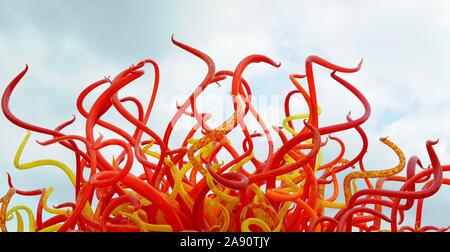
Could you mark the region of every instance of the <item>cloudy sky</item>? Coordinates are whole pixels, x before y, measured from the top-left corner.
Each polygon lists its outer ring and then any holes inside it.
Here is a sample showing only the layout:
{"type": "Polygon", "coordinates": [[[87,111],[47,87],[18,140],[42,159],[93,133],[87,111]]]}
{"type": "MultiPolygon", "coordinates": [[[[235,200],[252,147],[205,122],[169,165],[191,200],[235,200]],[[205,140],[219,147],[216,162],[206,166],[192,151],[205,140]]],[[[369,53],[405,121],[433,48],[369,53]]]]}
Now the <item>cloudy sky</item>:
{"type": "MultiPolygon", "coordinates": [[[[233,69],[243,57],[256,53],[264,54],[283,64],[278,70],[262,64],[252,66],[245,74],[256,97],[272,96],[267,106],[261,104],[261,110],[267,114],[283,103],[275,98],[293,89],[288,78],[290,73],[304,73],[304,61],[308,55],[317,55],[343,66],[355,66],[360,59],[365,58],[361,72],[345,76],[365,94],[372,106],[372,117],[363,127],[369,135],[370,147],[365,159],[368,169],[380,169],[395,165],[396,160],[392,152],[377,140],[382,136],[388,136],[404,150],[407,156],[418,155],[428,163],[424,144],[426,140],[439,138],[440,142],[436,149],[444,164],[449,162],[450,145],[450,77],[447,73],[450,62],[450,2],[446,1],[278,1],[113,1],[14,1],[2,0],[0,4],[0,93],[27,62],[31,69],[13,95],[11,105],[13,112],[26,121],[52,128],[77,113],[75,103],[77,94],[87,85],[105,76],[117,74],[119,70],[145,58],[155,59],[161,66],[161,86],[155,110],[150,121],[160,133],[175,110],[175,100],[180,101],[198,85],[207,71],[203,63],[170,43],[170,36],[208,53],[216,62],[217,69],[233,69]]],[[[25,132],[0,118],[0,190],[6,190],[6,170],[11,173],[18,187],[31,189],[51,185],[57,190],[52,197],[55,203],[70,198],[66,178],[52,168],[43,168],[26,172],[14,170],[12,164],[14,154],[25,132]]],[[[355,118],[363,112],[360,104],[344,90],[330,80],[329,71],[316,68],[320,104],[324,111],[321,123],[341,123],[350,109],[355,118]]],[[[450,190],[443,190],[425,205],[425,223],[432,225],[450,225],[450,190]]],[[[41,148],[31,141],[23,158],[28,161],[45,158],[63,159],[72,166],[70,153],[58,147],[41,148]]],[[[128,92],[143,99],[149,98],[151,71],[148,67],[149,77],[128,92]]],[[[359,145],[348,151],[355,154],[359,145]]],[[[270,124],[282,124],[278,119],[270,124]]],[[[31,139],[43,139],[34,134],[31,139]]],[[[223,93],[217,88],[211,92],[223,93]]],[[[221,88],[229,91],[229,85],[221,88]]]]}

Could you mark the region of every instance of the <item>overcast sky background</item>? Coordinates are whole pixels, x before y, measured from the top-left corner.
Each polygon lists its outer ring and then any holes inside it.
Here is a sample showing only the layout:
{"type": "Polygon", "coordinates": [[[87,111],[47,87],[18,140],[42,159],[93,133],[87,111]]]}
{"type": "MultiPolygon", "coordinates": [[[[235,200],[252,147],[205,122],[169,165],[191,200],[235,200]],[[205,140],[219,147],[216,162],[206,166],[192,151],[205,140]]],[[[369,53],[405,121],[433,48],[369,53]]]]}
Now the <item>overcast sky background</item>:
{"type": "MultiPolygon", "coordinates": [[[[402,148],[407,156],[419,155],[424,163],[429,164],[424,142],[429,139],[441,139],[436,149],[443,163],[449,163],[450,151],[450,75],[450,1],[283,1],[75,1],[14,1],[2,0],[0,4],[0,92],[28,63],[31,69],[11,97],[11,107],[14,113],[26,121],[51,128],[77,114],[75,103],[78,93],[88,84],[119,71],[144,58],[152,58],[161,65],[161,81],[157,104],[150,121],[161,135],[175,108],[175,100],[193,91],[203,78],[206,71],[205,64],[170,43],[170,35],[175,34],[176,39],[204,51],[215,60],[217,68],[233,70],[240,60],[249,54],[260,53],[282,63],[279,70],[263,64],[253,65],[245,73],[255,95],[284,95],[294,88],[287,77],[292,73],[304,73],[304,62],[308,55],[318,55],[340,65],[351,67],[364,57],[363,67],[359,73],[344,76],[362,91],[371,103],[373,112],[371,118],[364,126],[369,138],[370,146],[365,162],[367,169],[382,169],[396,165],[396,156],[377,140],[382,136],[388,136],[402,148]]],[[[18,188],[31,189],[52,185],[56,190],[49,204],[71,199],[72,193],[63,174],[53,168],[41,168],[24,172],[14,170],[12,161],[17,148],[26,133],[2,117],[0,121],[0,189],[3,193],[7,188],[5,171],[10,172],[18,188]]],[[[347,92],[330,80],[329,71],[316,67],[319,102],[324,111],[321,123],[336,123],[345,121],[345,116],[350,109],[354,118],[362,113],[361,105],[347,92]]],[[[450,190],[445,188],[432,199],[425,202],[424,225],[450,225],[450,190]]],[[[34,141],[43,137],[34,133],[22,158],[26,161],[47,158],[62,160],[73,166],[71,154],[60,147],[40,148],[34,141]]],[[[147,66],[145,80],[128,89],[129,93],[144,99],[150,96],[152,70],[147,66]]],[[[261,107],[262,112],[270,115],[277,104],[276,98],[269,106],[261,107]]],[[[229,92],[229,84],[211,91],[223,94],[229,92]]],[[[29,203],[33,200],[16,197],[14,204],[29,203]]],[[[343,135],[348,141],[360,144],[351,134],[343,135]]],[[[359,145],[349,149],[349,156],[358,151],[359,145]]],[[[173,144],[180,140],[175,132],[173,144]]],[[[77,132],[77,126],[67,130],[77,132]]]]}

